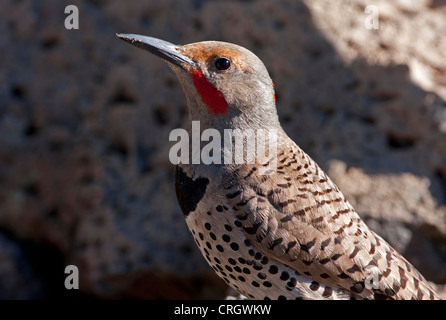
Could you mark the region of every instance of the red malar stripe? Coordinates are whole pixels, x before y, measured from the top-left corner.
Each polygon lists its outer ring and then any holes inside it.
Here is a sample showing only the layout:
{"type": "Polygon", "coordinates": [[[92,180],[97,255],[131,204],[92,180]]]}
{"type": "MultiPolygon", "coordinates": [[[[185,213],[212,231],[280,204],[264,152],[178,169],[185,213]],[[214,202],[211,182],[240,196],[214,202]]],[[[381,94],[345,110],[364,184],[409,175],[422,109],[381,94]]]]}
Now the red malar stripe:
{"type": "Polygon", "coordinates": [[[203,102],[208,108],[209,112],[215,114],[225,114],[227,111],[228,105],[226,101],[221,92],[216,89],[211,83],[210,84],[200,70],[195,70],[190,73],[195,87],[203,102]]]}

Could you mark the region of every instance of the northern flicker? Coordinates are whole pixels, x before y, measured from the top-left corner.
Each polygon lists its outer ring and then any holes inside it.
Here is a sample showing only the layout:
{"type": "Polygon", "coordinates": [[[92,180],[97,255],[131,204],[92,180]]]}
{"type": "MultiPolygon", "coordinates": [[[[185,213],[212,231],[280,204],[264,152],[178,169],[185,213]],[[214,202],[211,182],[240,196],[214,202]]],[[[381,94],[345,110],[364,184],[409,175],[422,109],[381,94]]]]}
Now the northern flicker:
{"type": "MultiPolygon", "coordinates": [[[[274,87],[268,72],[260,59],[247,49],[230,43],[207,41],[178,46],[156,38],[130,34],[117,34],[118,37],[165,60],[178,77],[187,99],[190,123],[199,120],[201,134],[208,129],[216,130],[223,137],[227,129],[245,131],[252,130],[264,133],[274,132],[277,142],[274,167],[266,173],[263,167],[270,167],[273,160],[272,154],[259,156],[256,152],[253,163],[216,161],[207,164],[182,161],[176,167],[176,194],[187,224],[196,243],[209,264],[225,282],[247,298],[258,299],[440,299],[429,284],[408,261],[365,224],[338,188],[314,161],[289,138],[280,125],[276,109],[274,87]]],[[[253,150],[246,148],[245,155],[253,150]]],[[[189,124],[188,133],[193,130],[189,124]]]]}

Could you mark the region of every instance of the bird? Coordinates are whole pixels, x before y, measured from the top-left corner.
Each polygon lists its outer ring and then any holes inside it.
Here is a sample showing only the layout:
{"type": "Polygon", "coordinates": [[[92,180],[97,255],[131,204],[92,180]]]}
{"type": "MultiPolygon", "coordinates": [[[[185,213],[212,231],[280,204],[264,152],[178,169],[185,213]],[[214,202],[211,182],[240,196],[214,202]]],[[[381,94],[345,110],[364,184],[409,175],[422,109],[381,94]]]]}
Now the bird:
{"type": "Polygon", "coordinates": [[[187,100],[189,119],[185,133],[189,136],[199,133],[199,138],[183,140],[184,151],[193,150],[175,165],[175,188],[178,202],[194,240],[204,257],[219,277],[244,297],[259,300],[345,300],[368,299],[403,300],[441,299],[419,271],[389,244],[367,226],[340,190],[315,161],[289,137],[281,126],[277,111],[274,85],[264,64],[254,53],[239,45],[218,41],[207,41],[178,45],[157,38],[134,34],[117,34],[117,37],[164,60],[177,76],[187,100]],[[269,141],[274,146],[269,153],[252,151],[259,141],[269,141]],[[234,141],[239,135],[244,145],[238,152],[242,161],[233,160],[238,155],[227,151],[235,150],[234,141]],[[212,161],[200,159],[211,140],[229,136],[225,141],[213,141],[208,154],[212,161]]]}

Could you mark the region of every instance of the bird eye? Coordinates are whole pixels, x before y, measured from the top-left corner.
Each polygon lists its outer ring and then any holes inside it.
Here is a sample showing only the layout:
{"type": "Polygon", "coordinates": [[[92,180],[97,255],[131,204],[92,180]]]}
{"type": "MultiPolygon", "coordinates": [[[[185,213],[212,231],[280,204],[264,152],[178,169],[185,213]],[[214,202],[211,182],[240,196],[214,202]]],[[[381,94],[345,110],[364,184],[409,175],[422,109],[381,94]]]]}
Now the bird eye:
{"type": "Polygon", "coordinates": [[[217,58],[214,62],[216,69],[221,71],[229,69],[229,68],[231,65],[231,61],[229,59],[225,58],[217,58]]]}

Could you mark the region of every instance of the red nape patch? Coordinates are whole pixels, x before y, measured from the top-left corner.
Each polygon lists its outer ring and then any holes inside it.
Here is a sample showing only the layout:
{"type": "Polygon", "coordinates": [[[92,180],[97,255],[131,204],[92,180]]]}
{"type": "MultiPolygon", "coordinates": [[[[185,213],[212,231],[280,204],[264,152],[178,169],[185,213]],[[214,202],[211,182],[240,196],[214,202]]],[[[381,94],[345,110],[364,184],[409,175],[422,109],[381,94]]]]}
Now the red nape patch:
{"type": "Polygon", "coordinates": [[[219,91],[210,83],[207,80],[200,70],[196,70],[189,73],[192,78],[193,82],[198,94],[201,96],[203,103],[207,106],[210,113],[217,114],[225,114],[228,108],[228,104],[220,91],[219,91]]]}
{"type": "MultiPolygon", "coordinates": [[[[275,92],[273,96],[274,100],[275,101],[276,101],[276,97],[275,92]]],[[[275,86],[274,84],[273,81],[271,84],[273,88],[273,91],[275,86]]]]}

